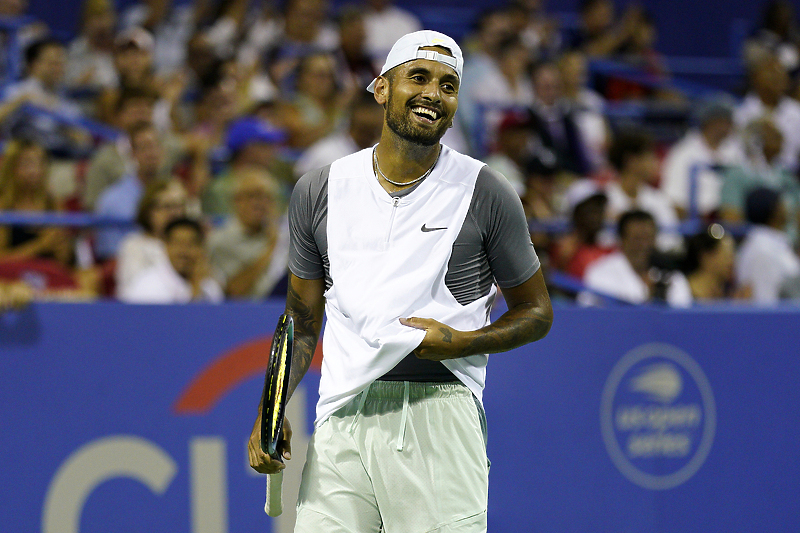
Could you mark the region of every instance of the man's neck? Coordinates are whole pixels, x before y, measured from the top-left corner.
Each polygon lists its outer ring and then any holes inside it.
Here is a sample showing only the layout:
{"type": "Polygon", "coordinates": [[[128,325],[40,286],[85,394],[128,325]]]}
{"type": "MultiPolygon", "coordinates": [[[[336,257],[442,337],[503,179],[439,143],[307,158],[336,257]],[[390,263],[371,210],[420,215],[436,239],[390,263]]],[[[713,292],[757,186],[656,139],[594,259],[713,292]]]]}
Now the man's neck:
{"type": "Polygon", "coordinates": [[[385,130],[376,149],[377,159],[381,173],[390,180],[398,182],[409,182],[419,177],[429,170],[436,162],[439,154],[440,144],[429,146],[413,143],[399,137],[393,133],[387,134],[385,130]]]}

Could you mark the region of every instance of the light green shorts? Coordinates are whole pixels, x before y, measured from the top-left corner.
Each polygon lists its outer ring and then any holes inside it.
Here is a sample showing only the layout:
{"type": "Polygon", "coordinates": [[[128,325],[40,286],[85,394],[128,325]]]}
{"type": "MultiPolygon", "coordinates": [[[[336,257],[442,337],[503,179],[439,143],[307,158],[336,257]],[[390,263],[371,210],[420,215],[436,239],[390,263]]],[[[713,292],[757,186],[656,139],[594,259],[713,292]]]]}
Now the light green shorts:
{"type": "Polygon", "coordinates": [[[467,387],[459,383],[429,383],[377,381],[315,430],[310,443],[299,494],[295,533],[472,533],[485,532],[488,494],[488,467],[483,410],[467,387]]]}

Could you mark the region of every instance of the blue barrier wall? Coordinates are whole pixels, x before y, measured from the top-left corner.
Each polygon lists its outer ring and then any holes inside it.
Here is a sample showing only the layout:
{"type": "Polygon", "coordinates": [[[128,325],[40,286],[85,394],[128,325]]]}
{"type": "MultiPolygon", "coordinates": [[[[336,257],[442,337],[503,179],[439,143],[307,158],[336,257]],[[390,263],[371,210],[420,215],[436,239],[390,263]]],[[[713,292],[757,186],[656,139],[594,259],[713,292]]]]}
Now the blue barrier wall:
{"type": "MultiPolygon", "coordinates": [[[[551,335],[535,345],[491,357],[485,401],[489,423],[490,487],[489,532],[743,532],[800,530],[797,496],[800,492],[800,416],[799,310],[757,311],[746,309],[672,311],[654,308],[580,309],[558,306],[551,335]]],[[[37,304],[20,313],[0,316],[0,448],[4,455],[0,513],[8,531],[73,533],[155,531],[205,533],[291,530],[286,520],[273,522],[263,513],[264,479],[248,472],[245,449],[261,387],[264,350],[281,308],[280,304],[164,307],[105,304],[37,304]]],[[[292,412],[299,449],[310,431],[318,374],[311,372],[292,412]]],[[[301,455],[296,450],[292,476],[297,477],[301,455]]],[[[291,479],[285,497],[291,501],[291,479]]]]}

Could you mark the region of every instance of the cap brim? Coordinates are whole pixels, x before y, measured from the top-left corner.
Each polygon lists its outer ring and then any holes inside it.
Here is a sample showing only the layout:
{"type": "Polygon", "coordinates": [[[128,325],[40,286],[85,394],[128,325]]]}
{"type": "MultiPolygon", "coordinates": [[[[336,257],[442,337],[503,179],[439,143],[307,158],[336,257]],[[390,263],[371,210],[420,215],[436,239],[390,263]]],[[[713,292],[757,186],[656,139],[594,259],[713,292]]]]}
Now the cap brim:
{"type": "Polygon", "coordinates": [[[377,78],[375,78],[367,87],[367,91],[373,93],[374,93],[375,86],[377,81],[377,78]]]}

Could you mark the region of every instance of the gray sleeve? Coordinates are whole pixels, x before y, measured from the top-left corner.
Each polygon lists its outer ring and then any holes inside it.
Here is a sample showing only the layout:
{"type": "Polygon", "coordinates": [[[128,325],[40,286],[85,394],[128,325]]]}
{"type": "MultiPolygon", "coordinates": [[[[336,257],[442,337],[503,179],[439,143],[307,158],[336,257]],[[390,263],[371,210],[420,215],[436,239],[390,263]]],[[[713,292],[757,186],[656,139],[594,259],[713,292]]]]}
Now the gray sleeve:
{"type": "Polygon", "coordinates": [[[502,288],[514,287],[528,280],[540,267],[540,262],[532,244],[528,225],[520,199],[513,187],[503,175],[485,165],[477,177],[473,199],[473,205],[470,212],[483,237],[490,269],[498,285],[502,288]]]}
{"type": "Polygon", "coordinates": [[[289,258],[288,265],[291,272],[302,279],[319,279],[325,276],[323,257],[318,245],[315,235],[320,231],[325,231],[324,227],[320,228],[320,224],[324,221],[327,213],[327,182],[330,166],[307,173],[300,178],[296,184],[292,193],[288,210],[290,237],[289,258]]]}

